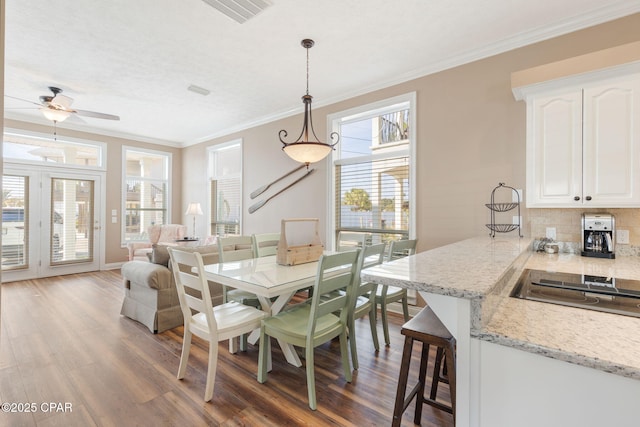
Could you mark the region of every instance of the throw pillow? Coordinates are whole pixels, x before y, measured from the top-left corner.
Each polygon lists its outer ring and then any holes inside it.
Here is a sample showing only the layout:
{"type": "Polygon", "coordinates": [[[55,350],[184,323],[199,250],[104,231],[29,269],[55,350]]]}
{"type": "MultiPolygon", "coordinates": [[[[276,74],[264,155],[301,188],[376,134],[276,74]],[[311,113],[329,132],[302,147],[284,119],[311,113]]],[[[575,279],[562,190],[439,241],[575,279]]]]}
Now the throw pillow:
{"type": "Polygon", "coordinates": [[[162,265],[168,268],[170,257],[166,245],[161,245],[155,244],[152,246],[151,261],[152,263],[162,265]]]}

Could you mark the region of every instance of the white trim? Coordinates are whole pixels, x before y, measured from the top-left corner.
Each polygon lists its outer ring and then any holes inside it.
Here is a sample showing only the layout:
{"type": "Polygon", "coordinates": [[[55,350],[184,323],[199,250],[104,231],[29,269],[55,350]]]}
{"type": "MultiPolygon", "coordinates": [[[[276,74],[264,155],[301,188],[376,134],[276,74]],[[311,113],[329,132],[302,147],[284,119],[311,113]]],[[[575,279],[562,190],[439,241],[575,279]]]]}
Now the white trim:
{"type": "Polygon", "coordinates": [[[388,151],[384,153],[379,153],[371,155],[365,156],[351,157],[344,159],[335,160],[332,164],[335,165],[348,165],[361,163],[366,162],[373,162],[377,160],[389,159],[396,157],[407,157],[412,155],[411,150],[403,148],[393,151],[388,151]]]}
{"type": "Polygon", "coordinates": [[[631,76],[631,75],[640,73],[640,61],[637,61],[629,63],[584,73],[562,77],[542,82],[511,88],[516,101],[525,100],[542,93],[550,95],[554,93],[566,92],[575,89],[581,89],[586,86],[605,83],[610,80],[614,80],[631,76]]]}
{"type": "Polygon", "coordinates": [[[120,269],[127,261],[124,261],[120,262],[106,264],[103,264],[101,268],[101,271],[109,270],[113,270],[120,269]]]}

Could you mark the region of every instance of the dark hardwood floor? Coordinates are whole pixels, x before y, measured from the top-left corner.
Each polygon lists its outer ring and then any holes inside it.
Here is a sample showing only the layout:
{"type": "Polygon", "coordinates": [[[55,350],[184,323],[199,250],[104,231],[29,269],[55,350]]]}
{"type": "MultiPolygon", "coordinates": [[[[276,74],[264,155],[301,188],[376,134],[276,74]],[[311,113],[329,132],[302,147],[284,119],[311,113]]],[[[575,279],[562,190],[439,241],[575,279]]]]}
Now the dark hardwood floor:
{"type": "MultiPolygon", "coordinates": [[[[0,426],[274,426],[293,425],[390,426],[396,390],[403,340],[399,330],[403,322],[401,316],[391,316],[391,347],[383,347],[377,355],[371,342],[368,319],[359,319],[356,328],[358,341],[360,369],[354,372],[352,383],[346,383],[343,377],[337,340],[316,349],[316,376],[318,411],[308,409],[305,370],[286,363],[277,345],[273,345],[273,369],[264,385],[256,381],[258,347],[249,345],[248,352],[229,355],[227,342],[220,343],[218,370],[213,401],[203,402],[207,364],[208,344],[195,337],[185,380],[176,380],[182,340],[181,327],[154,336],[145,327],[119,314],[124,292],[120,272],[116,270],[2,284],[2,319],[0,335],[0,403],[16,403],[13,408],[23,410],[26,403],[36,412],[24,413],[0,412],[0,426]]],[[[422,426],[452,426],[452,416],[425,405],[423,411],[422,426]]],[[[419,346],[414,346],[410,385],[415,382],[419,360],[419,346]]],[[[404,414],[403,425],[413,426],[413,402],[404,414]]],[[[442,385],[438,396],[449,402],[448,386],[442,385]]],[[[379,335],[382,342],[382,329],[379,323],[379,335]]]]}

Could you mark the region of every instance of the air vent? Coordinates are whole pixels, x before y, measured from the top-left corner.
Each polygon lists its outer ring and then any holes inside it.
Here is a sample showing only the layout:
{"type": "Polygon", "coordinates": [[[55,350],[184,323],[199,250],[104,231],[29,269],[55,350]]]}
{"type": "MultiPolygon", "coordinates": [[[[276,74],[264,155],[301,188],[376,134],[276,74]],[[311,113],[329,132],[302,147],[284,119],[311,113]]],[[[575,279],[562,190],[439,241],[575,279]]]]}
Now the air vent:
{"type": "Polygon", "coordinates": [[[195,85],[192,84],[187,88],[188,90],[201,95],[206,96],[210,94],[210,92],[208,89],[195,85]]]}
{"type": "Polygon", "coordinates": [[[202,0],[225,15],[239,23],[243,23],[255,16],[271,5],[270,3],[264,0],[202,0]]]}

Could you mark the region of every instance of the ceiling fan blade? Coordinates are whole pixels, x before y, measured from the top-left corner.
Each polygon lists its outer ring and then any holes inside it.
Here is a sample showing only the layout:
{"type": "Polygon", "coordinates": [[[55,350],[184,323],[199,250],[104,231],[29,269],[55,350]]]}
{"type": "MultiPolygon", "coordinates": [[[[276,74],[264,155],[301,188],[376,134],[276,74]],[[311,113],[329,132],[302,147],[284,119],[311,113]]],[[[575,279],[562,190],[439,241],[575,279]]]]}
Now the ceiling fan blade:
{"type": "Polygon", "coordinates": [[[42,105],[42,104],[28,100],[12,96],[8,95],[5,95],[5,97],[21,101],[30,103],[41,107],[42,105]]]}
{"type": "Polygon", "coordinates": [[[73,99],[64,95],[58,94],[50,101],[51,106],[52,105],[62,107],[62,109],[69,110],[72,103],[73,103],[73,99]]]}
{"type": "Polygon", "coordinates": [[[111,120],[120,120],[120,117],[116,115],[95,112],[84,110],[75,110],[75,111],[78,115],[83,116],[97,118],[111,120]]]}

